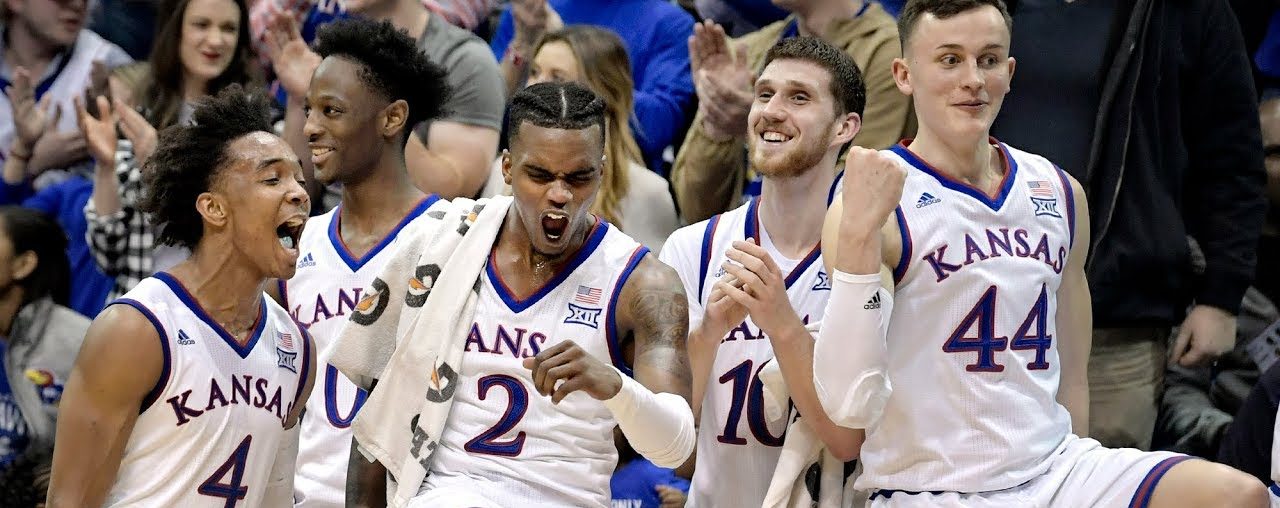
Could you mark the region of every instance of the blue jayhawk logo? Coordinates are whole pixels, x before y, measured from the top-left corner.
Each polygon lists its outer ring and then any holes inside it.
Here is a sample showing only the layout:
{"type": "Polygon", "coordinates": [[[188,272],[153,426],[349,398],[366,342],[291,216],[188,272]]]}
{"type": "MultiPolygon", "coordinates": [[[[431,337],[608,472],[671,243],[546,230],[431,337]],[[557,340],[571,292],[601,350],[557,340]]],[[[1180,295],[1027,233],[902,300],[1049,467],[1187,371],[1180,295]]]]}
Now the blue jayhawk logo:
{"type": "Polygon", "coordinates": [[[577,324],[587,326],[594,329],[598,329],[598,321],[603,309],[580,306],[572,303],[567,303],[569,314],[563,322],[569,324],[577,324]]]}
{"type": "Polygon", "coordinates": [[[278,358],[278,367],[286,369],[296,374],[297,373],[296,364],[297,352],[293,352],[277,347],[276,350],[278,358]]]}

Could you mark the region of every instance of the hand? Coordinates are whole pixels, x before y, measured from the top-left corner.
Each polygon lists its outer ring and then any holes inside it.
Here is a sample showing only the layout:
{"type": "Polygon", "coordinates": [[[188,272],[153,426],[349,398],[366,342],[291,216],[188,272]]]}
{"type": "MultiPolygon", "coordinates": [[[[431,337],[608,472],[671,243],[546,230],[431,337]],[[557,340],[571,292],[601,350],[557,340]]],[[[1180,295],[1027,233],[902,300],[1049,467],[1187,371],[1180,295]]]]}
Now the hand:
{"type": "MultiPolygon", "coordinates": [[[[79,130],[55,131],[56,123],[52,121],[45,134],[38,140],[32,151],[32,155],[27,165],[28,173],[33,176],[39,174],[48,169],[67,168],[89,156],[87,150],[84,138],[79,130]]],[[[61,109],[55,104],[54,109],[54,118],[55,122],[60,116],[61,109]]]]}
{"type": "Polygon", "coordinates": [[[97,117],[89,113],[79,97],[75,98],[75,105],[77,116],[77,122],[87,145],[89,153],[97,163],[98,167],[114,167],[115,153],[117,145],[116,118],[108,99],[103,96],[96,96],[95,101],[98,113],[97,117]]]}
{"type": "Polygon", "coordinates": [[[6,89],[5,93],[10,99],[13,109],[15,124],[15,141],[25,148],[26,157],[30,158],[34,146],[50,125],[56,125],[60,116],[61,108],[57,109],[54,117],[50,119],[49,112],[51,101],[51,95],[47,94],[37,104],[34,94],[34,86],[29,72],[24,67],[17,67],[14,72],[13,84],[6,89]]]}
{"type": "Polygon", "coordinates": [[[113,100],[114,109],[118,116],[120,129],[132,145],[135,163],[140,167],[153,154],[157,144],[157,131],[143,116],[119,100],[113,100]]]}
{"type": "Polygon", "coordinates": [[[751,90],[755,79],[748,66],[745,44],[737,44],[736,53],[730,53],[728,40],[723,28],[712,21],[708,20],[700,24],[695,24],[694,33],[688,40],[692,75],[699,101],[699,110],[703,116],[702,125],[705,133],[713,139],[723,141],[745,135],[747,131],[747,118],[753,97],[751,90]]]}
{"type": "Polygon", "coordinates": [[[683,508],[687,500],[685,493],[679,489],[666,485],[657,485],[654,489],[658,494],[660,501],[660,508],[683,508]]]}
{"type": "Polygon", "coordinates": [[[727,273],[744,282],[742,288],[737,288],[727,284],[723,289],[725,294],[739,304],[746,308],[754,324],[766,335],[772,337],[777,335],[788,328],[804,327],[790,302],[786,290],[785,275],[764,249],[750,241],[735,241],[726,253],[727,258],[737,263],[726,263],[724,267],[727,273]]]}
{"type": "Polygon", "coordinates": [[[1170,353],[1170,363],[1175,362],[1184,367],[1194,367],[1207,365],[1235,347],[1237,324],[1235,316],[1221,309],[1206,305],[1195,305],[1180,326],[1174,345],[1170,353]]]}
{"type": "Polygon", "coordinates": [[[306,95],[313,73],[323,59],[311,50],[303,39],[293,18],[287,14],[277,11],[272,14],[268,22],[268,27],[265,37],[267,53],[279,81],[291,99],[300,100],[306,95]]]}
{"type": "Polygon", "coordinates": [[[726,292],[728,288],[742,288],[743,281],[726,272],[712,287],[698,332],[690,334],[690,340],[714,341],[716,347],[729,331],[743,323],[748,315],[747,308],[728,296],[726,292]]]}
{"type": "Polygon", "coordinates": [[[907,172],[898,163],[876,150],[851,146],[846,158],[844,182],[843,186],[841,228],[869,235],[876,234],[899,204],[907,172]]]}
{"type": "Polygon", "coordinates": [[[512,0],[511,5],[512,15],[515,26],[515,37],[514,41],[526,48],[532,50],[542,35],[550,31],[558,30],[564,25],[558,13],[544,0],[512,0]]]}
{"type": "Polygon", "coordinates": [[[538,393],[552,398],[552,402],[557,404],[569,394],[581,390],[598,400],[607,400],[615,396],[621,389],[622,380],[617,372],[584,350],[574,342],[566,340],[548,349],[542,351],[533,358],[526,358],[523,362],[524,367],[532,371],[534,386],[538,393]],[[557,387],[557,381],[565,381],[557,387]]]}

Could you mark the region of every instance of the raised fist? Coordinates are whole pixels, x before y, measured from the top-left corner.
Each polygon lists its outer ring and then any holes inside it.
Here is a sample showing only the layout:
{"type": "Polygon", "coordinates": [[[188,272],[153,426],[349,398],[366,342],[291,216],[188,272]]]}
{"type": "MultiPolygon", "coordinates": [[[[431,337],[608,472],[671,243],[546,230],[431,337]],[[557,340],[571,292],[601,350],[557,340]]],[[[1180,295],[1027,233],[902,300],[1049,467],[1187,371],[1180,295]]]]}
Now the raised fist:
{"type": "Polygon", "coordinates": [[[842,227],[870,233],[878,231],[899,204],[906,175],[906,169],[896,161],[876,150],[853,146],[846,157],[842,197],[843,210],[842,227]]]}

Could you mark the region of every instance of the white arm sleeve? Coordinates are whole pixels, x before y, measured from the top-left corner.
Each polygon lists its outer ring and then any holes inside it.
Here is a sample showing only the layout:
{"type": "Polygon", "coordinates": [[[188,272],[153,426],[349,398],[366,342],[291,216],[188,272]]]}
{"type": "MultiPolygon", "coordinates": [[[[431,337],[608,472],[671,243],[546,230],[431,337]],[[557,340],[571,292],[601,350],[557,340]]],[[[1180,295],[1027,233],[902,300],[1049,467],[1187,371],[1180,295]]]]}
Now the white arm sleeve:
{"type": "Polygon", "coordinates": [[[887,348],[886,339],[892,307],[892,296],[882,288],[880,274],[856,275],[834,270],[832,277],[832,289],[815,344],[813,369],[816,394],[832,422],[843,427],[868,430],[878,422],[891,391],[887,370],[887,348]]]}
{"type": "Polygon", "coordinates": [[[263,500],[263,506],[282,507],[293,505],[294,485],[294,480],[300,433],[301,424],[300,420],[290,428],[285,430],[280,439],[276,456],[270,473],[263,500]]]}
{"type": "Polygon", "coordinates": [[[618,372],[622,380],[622,389],[612,398],[604,401],[605,406],[611,411],[624,435],[636,451],[659,467],[674,468],[683,464],[693,450],[696,436],[691,407],[684,398],[672,393],[654,393],[630,377],[618,372]]]}

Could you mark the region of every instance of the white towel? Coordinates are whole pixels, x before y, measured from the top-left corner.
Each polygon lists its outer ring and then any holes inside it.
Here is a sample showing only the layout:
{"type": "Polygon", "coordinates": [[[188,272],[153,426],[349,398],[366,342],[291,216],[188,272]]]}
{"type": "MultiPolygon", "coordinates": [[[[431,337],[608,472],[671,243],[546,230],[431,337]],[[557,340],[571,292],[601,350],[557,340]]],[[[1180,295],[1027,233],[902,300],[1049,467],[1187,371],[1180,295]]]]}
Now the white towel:
{"type": "Polygon", "coordinates": [[[475,201],[463,198],[438,202],[401,232],[396,250],[339,335],[330,362],[354,382],[367,389],[373,379],[378,383],[352,425],[353,432],[362,454],[386,466],[395,483],[388,486],[388,507],[401,508],[416,494],[427,473],[427,465],[443,431],[453,399],[466,336],[474,317],[480,276],[512,200],[507,196],[475,201]]]}
{"type": "MultiPolygon", "coordinates": [[[[798,415],[789,422],[782,450],[762,506],[766,508],[852,508],[864,506],[868,501],[866,493],[852,489],[860,467],[846,474],[845,464],[830,454],[821,440],[809,425],[803,423],[803,417],[798,415]]],[[[765,417],[771,421],[783,416],[789,409],[789,392],[777,361],[770,360],[761,370],[758,376],[764,386],[765,417]]],[[[812,336],[819,324],[815,323],[807,326],[812,336]]]]}

